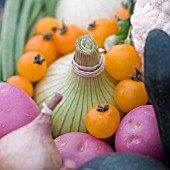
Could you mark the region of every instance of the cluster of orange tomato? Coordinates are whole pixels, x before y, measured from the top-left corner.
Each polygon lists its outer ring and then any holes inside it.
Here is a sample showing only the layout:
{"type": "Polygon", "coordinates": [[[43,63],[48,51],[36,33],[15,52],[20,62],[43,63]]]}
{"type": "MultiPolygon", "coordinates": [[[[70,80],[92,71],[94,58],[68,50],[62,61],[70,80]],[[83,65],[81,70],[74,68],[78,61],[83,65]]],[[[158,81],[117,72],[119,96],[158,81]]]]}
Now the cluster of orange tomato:
{"type": "MultiPolygon", "coordinates": [[[[137,52],[134,47],[128,44],[119,44],[114,46],[106,53],[105,62],[105,67],[107,71],[114,79],[119,81],[114,91],[113,97],[117,107],[123,112],[127,113],[139,106],[147,104],[148,100],[148,96],[143,82],[142,81],[142,75],[139,70],[141,66],[141,60],[137,52]]],[[[102,105],[95,106],[87,113],[86,118],[86,127],[90,134],[98,138],[104,139],[109,137],[113,135],[116,131],[120,123],[120,116],[119,112],[113,105],[105,103],[100,104],[102,105]]]]}
{"type": "MultiPolygon", "coordinates": [[[[142,64],[141,59],[139,55],[133,46],[128,44],[117,44],[110,48],[106,54],[105,61],[105,67],[110,76],[119,81],[119,82],[114,91],[113,97],[117,107],[123,112],[127,113],[139,106],[147,104],[148,100],[148,96],[143,82],[142,81],[142,75],[139,70],[140,70],[142,64]]],[[[90,134],[98,138],[104,139],[109,137],[113,135],[116,131],[120,123],[120,116],[119,112],[113,105],[105,103],[100,104],[102,105],[97,105],[90,109],[86,116],[86,127],[90,134]]],[[[116,13],[121,19],[130,17],[126,8],[122,8],[116,13]]],[[[116,22],[116,19],[113,21],[116,22]]]]}
{"type": "Polygon", "coordinates": [[[17,65],[17,67],[19,75],[10,77],[7,81],[9,83],[15,85],[25,91],[28,95],[33,96],[33,88],[32,83],[40,80],[45,76],[47,69],[47,67],[51,64],[61,56],[74,51],[74,48],[76,40],[79,36],[83,35],[83,33],[79,28],[75,26],[71,26],[71,25],[66,27],[63,23],[63,25],[53,17],[47,17],[40,19],[36,24],[34,28],[35,35],[30,39],[26,43],[24,50],[24,54],[19,58],[17,65]]]}
{"type": "Polygon", "coordinates": [[[98,19],[90,25],[84,33],[81,29],[74,25],[68,25],[62,24],[56,19],[52,17],[46,17],[41,19],[35,24],[34,31],[34,36],[27,42],[25,46],[24,53],[19,59],[17,67],[19,75],[10,77],[7,81],[9,83],[15,85],[25,91],[28,95],[33,96],[33,89],[32,82],[36,82],[40,80],[44,77],[46,73],[47,67],[61,56],[71,53],[75,50],[75,44],[77,39],[84,34],[91,34],[92,37],[97,44],[99,48],[103,48],[105,39],[109,36],[113,34],[118,34],[119,25],[117,23],[115,16],[117,16],[121,19],[130,17],[128,13],[128,8],[123,7],[118,9],[114,17],[113,16],[113,21],[105,19],[98,19]]]}
{"type": "MultiPolygon", "coordinates": [[[[119,27],[115,16],[117,16],[121,19],[130,18],[128,8],[124,7],[118,9],[113,17],[113,21],[105,19],[98,19],[89,25],[88,29],[84,33],[81,29],[74,25],[69,25],[61,24],[59,21],[52,17],[46,17],[39,20],[36,24],[34,30],[35,34],[26,44],[24,50],[24,54],[19,58],[17,67],[19,75],[10,77],[7,81],[9,83],[17,86],[23,90],[32,97],[33,95],[33,89],[32,82],[36,82],[42,79],[46,73],[47,67],[60,57],[73,52],[75,49],[76,40],[84,34],[90,34],[98,46],[100,48],[104,48],[105,39],[109,36],[118,33],[119,27]]],[[[120,81],[117,86],[113,94],[116,105],[123,112],[127,113],[136,107],[147,103],[148,97],[143,83],[141,80],[141,75],[138,70],[141,66],[141,61],[139,56],[134,47],[128,44],[119,44],[114,46],[106,53],[105,62],[105,67],[108,73],[116,80],[120,81]],[[129,77],[133,74],[132,78],[129,77]]],[[[100,138],[106,138],[115,133],[120,122],[120,116],[118,110],[110,104],[102,103],[101,105],[93,107],[88,113],[86,119],[86,126],[89,132],[94,136],[100,138]]]]}

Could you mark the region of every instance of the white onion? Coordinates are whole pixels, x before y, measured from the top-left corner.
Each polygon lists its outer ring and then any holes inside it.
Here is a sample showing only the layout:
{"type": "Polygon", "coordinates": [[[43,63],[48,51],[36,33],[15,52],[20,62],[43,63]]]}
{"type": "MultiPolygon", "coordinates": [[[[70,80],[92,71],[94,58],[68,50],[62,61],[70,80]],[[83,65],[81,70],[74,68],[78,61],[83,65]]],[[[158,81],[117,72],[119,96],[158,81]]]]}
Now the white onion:
{"type": "Polygon", "coordinates": [[[112,19],[114,13],[116,9],[118,9],[121,5],[121,0],[60,0],[56,8],[56,17],[60,22],[64,20],[65,23],[68,24],[72,24],[76,25],[85,31],[90,23],[97,19],[97,18],[101,18],[112,19]]]}

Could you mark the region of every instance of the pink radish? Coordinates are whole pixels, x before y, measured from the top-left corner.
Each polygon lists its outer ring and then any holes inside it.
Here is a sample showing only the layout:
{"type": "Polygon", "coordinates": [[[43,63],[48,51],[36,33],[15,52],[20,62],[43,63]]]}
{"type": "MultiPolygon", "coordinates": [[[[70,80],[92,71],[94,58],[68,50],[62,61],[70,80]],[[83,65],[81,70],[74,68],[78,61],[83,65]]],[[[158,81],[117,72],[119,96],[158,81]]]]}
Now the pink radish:
{"type": "Polygon", "coordinates": [[[35,103],[25,92],[14,86],[7,83],[0,83],[0,103],[1,101],[0,108],[0,138],[12,131],[25,125],[32,121],[40,112],[40,111],[38,107],[35,103]]]}
{"type": "Polygon", "coordinates": [[[136,108],[128,113],[123,119],[120,124],[117,131],[115,141],[116,152],[130,152],[137,153],[150,156],[159,160],[163,160],[164,158],[163,149],[161,143],[159,132],[154,110],[152,106],[153,105],[145,105],[136,108]]]}
{"type": "Polygon", "coordinates": [[[88,134],[79,132],[72,132],[60,136],[58,137],[54,140],[56,144],[62,158],[63,162],[68,159],[74,161],[76,165],[77,168],[81,166],[83,164],[91,159],[96,157],[100,155],[106,154],[112,152],[114,152],[112,148],[104,142],[88,134]]]}

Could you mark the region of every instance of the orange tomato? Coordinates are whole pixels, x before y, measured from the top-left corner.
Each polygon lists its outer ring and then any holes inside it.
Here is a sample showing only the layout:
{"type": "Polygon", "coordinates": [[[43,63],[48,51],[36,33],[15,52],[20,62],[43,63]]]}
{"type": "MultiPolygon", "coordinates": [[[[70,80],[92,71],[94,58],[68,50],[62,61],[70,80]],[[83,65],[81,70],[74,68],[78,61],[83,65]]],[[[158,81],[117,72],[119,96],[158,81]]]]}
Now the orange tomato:
{"type": "Polygon", "coordinates": [[[25,77],[18,75],[14,76],[13,76],[7,79],[7,83],[11,84],[15,86],[16,86],[24,91],[31,97],[33,96],[33,87],[30,81],[25,78],[25,77]]]}
{"type": "Polygon", "coordinates": [[[35,32],[35,34],[50,33],[48,32],[54,33],[56,30],[61,28],[61,23],[56,19],[52,17],[43,17],[45,18],[41,18],[36,24],[34,28],[35,32]]]}
{"type": "Polygon", "coordinates": [[[67,25],[66,27],[63,23],[63,27],[54,34],[54,41],[58,50],[61,55],[65,55],[74,51],[75,49],[76,40],[81,36],[83,35],[83,31],[79,28],[77,26],[71,25],[67,25]]]}
{"type": "Polygon", "coordinates": [[[49,65],[55,61],[59,56],[58,52],[54,43],[52,40],[52,34],[50,33],[46,33],[48,34],[38,35],[37,35],[33,37],[26,43],[25,47],[24,52],[32,52],[30,51],[40,52],[45,57],[47,64],[48,65],[49,65]]]}
{"type": "Polygon", "coordinates": [[[118,111],[114,106],[110,104],[103,103],[100,105],[96,105],[91,109],[89,111],[86,116],[86,127],[89,133],[95,137],[97,138],[104,139],[109,137],[113,135],[116,131],[120,122],[120,115],[118,111]]]}
{"type": "Polygon", "coordinates": [[[116,87],[114,93],[114,99],[117,106],[120,110],[126,113],[127,113],[132,110],[139,106],[144,105],[148,102],[148,95],[146,91],[144,83],[140,80],[139,71],[137,71],[136,75],[134,75],[133,74],[132,79],[126,79],[120,82],[116,87]]]}
{"type": "Polygon", "coordinates": [[[120,44],[112,47],[111,48],[106,54],[105,61],[105,67],[107,71],[114,79],[118,80],[122,80],[130,78],[130,75],[135,73],[134,67],[136,66],[139,70],[141,66],[141,60],[138,53],[133,46],[132,46],[128,44],[120,44]]]}
{"type": "Polygon", "coordinates": [[[115,28],[118,32],[120,26],[118,24],[116,18],[116,16],[122,20],[122,19],[126,19],[131,17],[130,13],[129,15],[129,11],[128,7],[122,6],[124,7],[119,8],[115,13],[113,17],[113,23],[115,27],[115,28]]]}
{"type": "Polygon", "coordinates": [[[113,34],[117,34],[118,31],[114,25],[112,21],[105,19],[97,19],[97,20],[93,22],[95,23],[90,24],[88,30],[87,28],[86,34],[90,34],[98,46],[100,48],[104,48],[104,43],[106,38],[111,35],[113,34]]]}
{"type": "Polygon", "coordinates": [[[42,54],[35,52],[29,52],[24,54],[19,58],[17,66],[19,74],[23,76],[29,80],[29,81],[34,82],[38,81],[44,77],[46,73],[47,67],[47,65],[45,59],[42,54]]]}

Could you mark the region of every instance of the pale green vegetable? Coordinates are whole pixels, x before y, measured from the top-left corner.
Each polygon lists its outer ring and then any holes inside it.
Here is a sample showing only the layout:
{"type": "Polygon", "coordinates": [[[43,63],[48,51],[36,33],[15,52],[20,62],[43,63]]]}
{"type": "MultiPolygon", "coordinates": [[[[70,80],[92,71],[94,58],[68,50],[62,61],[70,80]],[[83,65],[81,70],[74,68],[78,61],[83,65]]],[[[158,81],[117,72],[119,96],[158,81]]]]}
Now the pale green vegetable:
{"type": "MultiPolygon", "coordinates": [[[[119,31],[116,35],[112,35],[108,37],[107,38],[105,41],[104,46],[107,52],[112,46],[113,46],[119,43],[123,43],[122,42],[126,44],[130,44],[133,45],[131,38],[131,32],[132,28],[130,20],[130,18],[126,18],[121,20],[120,18],[116,16],[117,22],[120,27],[119,31]]],[[[134,10],[134,8],[136,1],[134,0],[127,0],[127,4],[129,11],[129,15],[132,15],[134,10]]]]}
{"type": "Polygon", "coordinates": [[[11,76],[14,74],[14,64],[13,66],[14,58],[14,48],[16,36],[16,33],[18,25],[17,21],[18,21],[22,0],[7,0],[5,4],[4,14],[2,24],[1,37],[2,49],[1,53],[2,57],[2,72],[3,80],[5,80],[5,81],[11,76]]]}
{"type": "Polygon", "coordinates": [[[35,22],[39,14],[43,9],[44,12],[43,8],[44,6],[44,2],[41,0],[34,0],[33,4],[32,5],[31,15],[30,15],[27,26],[27,32],[29,32],[31,28],[31,27],[35,25],[35,22]]]}
{"type": "MultiPolygon", "coordinates": [[[[80,65],[86,67],[82,69],[87,69],[87,67],[92,67],[99,63],[101,58],[96,44],[89,35],[81,36],[77,41],[75,55],[75,57],[73,53],[63,57],[58,60],[51,65],[50,66],[47,71],[46,77],[38,83],[35,89],[35,94],[34,98],[37,104],[41,106],[42,102],[48,102],[51,97],[56,91],[63,95],[63,99],[59,105],[55,109],[53,115],[53,120],[52,129],[54,137],[57,137],[58,135],[73,131],[87,132],[85,125],[85,116],[89,109],[93,106],[102,102],[106,102],[115,105],[113,94],[117,81],[111,78],[108,73],[104,70],[101,74],[95,77],[83,77],[74,72],[71,64],[73,56],[76,63],[80,65]]],[[[98,68],[93,71],[90,71],[89,74],[94,73],[98,68]]]]}
{"type": "Polygon", "coordinates": [[[47,16],[54,16],[55,14],[55,9],[57,5],[59,0],[45,0],[45,6],[47,14],[47,16]]]}
{"type": "Polygon", "coordinates": [[[56,18],[60,21],[63,21],[63,19],[66,24],[71,24],[76,25],[85,31],[88,27],[89,23],[91,23],[95,20],[99,18],[104,18],[112,20],[113,15],[118,8],[121,7],[121,0],[60,0],[57,5],[55,14],[56,18]]]}
{"type": "Polygon", "coordinates": [[[40,11],[40,13],[38,13],[37,17],[35,19],[34,24],[33,22],[32,26],[29,31],[26,38],[27,42],[34,34],[34,27],[36,22],[40,19],[46,16],[46,11],[42,11],[44,10],[40,11]]]}
{"type": "Polygon", "coordinates": [[[28,1],[23,1],[22,9],[21,12],[19,20],[18,28],[17,33],[15,45],[15,66],[14,64],[15,74],[17,71],[17,64],[19,57],[23,54],[24,50],[24,48],[26,40],[26,34],[28,22],[29,16],[30,16],[33,3],[33,0],[28,0],[30,1],[26,0],[28,1]]]}

